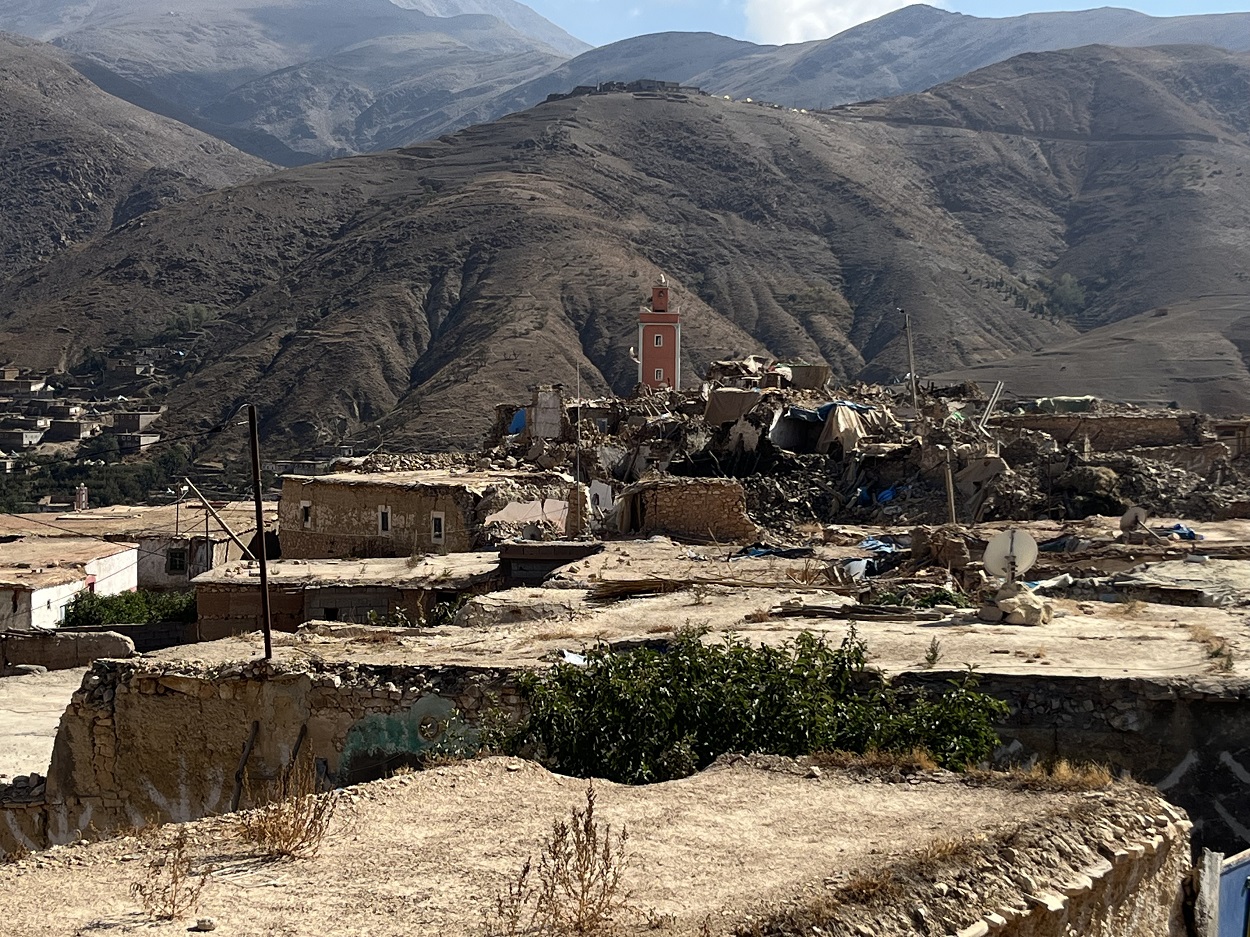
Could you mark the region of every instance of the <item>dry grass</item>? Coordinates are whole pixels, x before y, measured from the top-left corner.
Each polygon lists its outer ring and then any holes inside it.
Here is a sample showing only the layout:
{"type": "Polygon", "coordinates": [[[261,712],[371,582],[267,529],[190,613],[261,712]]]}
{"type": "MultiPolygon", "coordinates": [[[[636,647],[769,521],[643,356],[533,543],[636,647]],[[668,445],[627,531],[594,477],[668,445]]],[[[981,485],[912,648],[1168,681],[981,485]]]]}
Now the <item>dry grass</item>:
{"type": "Polygon", "coordinates": [[[170,843],[144,865],[144,879],[131,883],[130,892],[139,902],[145,914],[156,920],[173,920],[189,915],[198,909],[201,894],[209,879],[212,870],[194,872],[188,850],[187,834],[185,828],[181,828],[170,843]]]}
{"type": "Polygon", "coordinates": [[[1129,600],[1122,602],[1114,603],[1107,615],[1120,618],[1139,618],[1147,608],[1147,603],[1140,600],[1129,600]]]}
{"type": "Polygon", "coordinates": [[[586,789],[586,807],[572,809],[569,820],[555,820],[536,867],[528,858],[515,878],[496,897],[494,909],[485,915],[484,930],[487,937],[519,937],[523,934],[535,937],[604,937],[616,933],[627,907],[628,895],[622,887],[622,876],[628,861],[625,851],[628,835],[624,828],[614,834],[609,824],[601,825],[595,815],[595,793],[592,781],[586,789]]]}
{"type": "Polygon", "coordinates": [[[9,864],[16,863],[28,858],[31,854],[30,850],[21,843],[17,843],[11,850],[4,852],[0,859],[0,863],[9,864]]]}
{"type": "Polygon", "coordinates": [[[1204,624],[1186,625],[1192,639],[1205,648],[1213,670],[1217,672],[1231,672],[1234,668],[1234,658],[1231,646],[1225,638],[1216,634],[1204,624]]]}
{"type": "Polygon", "coordinates": [[[744,617],[744,621],[748,623],[765,623],[776,619],[767,608],[760,608],[748,613],[744,617]]]}
{"type": "Polygon", "coordinates": [[[1045,792],[1081,792],[1103,790],[1111,786],[1115,779],[1110,769],[1105,765],[1070,761],[1066,759],[1059,759],[1050,763],[1039,762],[1029,767],[1014,768],[1002,773],[972,772],[976,779],[1004,783],[1009,789],[1045,792]]]}
{"type": "Polygon", "coordinates": [[[248,802],[260,805],[235,816],[235,834],[244,842],[252,845],[265,855],[277,858],[311,858],[317,854],[336,813],[340,798],[339,791],[319,789],[315,764],[311,756],[304,756],[297,759],[279,779],[258,796],[247,783],[248,802]]]}
{"type": "Polygon", "coordinates": [[[843,752],[815,753],[811,758],[812,763],[820,767],[829,767],[855,771],[911,773],[937,771],[940,767],[927,750],[917,748],[905,753],[890,752],[873,750],[860,754],[843,752]]]}

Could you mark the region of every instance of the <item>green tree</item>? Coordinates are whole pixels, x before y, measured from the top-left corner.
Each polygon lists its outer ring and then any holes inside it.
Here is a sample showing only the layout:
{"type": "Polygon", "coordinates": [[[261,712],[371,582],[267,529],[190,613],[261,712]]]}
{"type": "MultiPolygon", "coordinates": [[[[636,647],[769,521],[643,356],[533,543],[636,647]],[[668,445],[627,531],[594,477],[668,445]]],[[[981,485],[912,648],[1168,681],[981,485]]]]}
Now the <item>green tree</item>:
{"type": "Polygon", "coordinates": [[[941,764],[955,769],[987,759],[999,742],[993,724],[1007,712],[1004,704],[976,691],[971,673],[938,694],[895,690],[866,665],[867,647],[853,632],[837,646],[807,632],[779,647],[757,647],[729,635],[719,643],[705,643],[699,633],[683,632],[663,651],[644,648],[618,653],[601,646],[588,652],[585,666],[563,662],[521,681],[530,714],[505,748],[533,750],[553,771],[585,777],[601,777],[624,783],[651,783],[690,775],[729,751],[797,756],[816,752],[927,751],[941,764]]]}

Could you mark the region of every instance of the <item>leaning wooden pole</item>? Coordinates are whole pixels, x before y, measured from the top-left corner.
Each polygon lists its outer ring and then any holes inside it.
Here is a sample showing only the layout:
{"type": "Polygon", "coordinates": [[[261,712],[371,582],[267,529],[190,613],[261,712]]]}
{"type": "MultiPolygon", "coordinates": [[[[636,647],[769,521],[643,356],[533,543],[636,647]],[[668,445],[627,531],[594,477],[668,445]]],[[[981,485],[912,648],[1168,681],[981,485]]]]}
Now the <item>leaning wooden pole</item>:
{"type": "Polygon", "coordinates": [[[259,563],[262,619],[264,642],[264,659],[268,660],[272,657],[271,615],[267,573],[267,555],[265,525],[262,494],[257,415],[256,406],[249,404],[248,409],[250,434],[253,486],[257,533],[255,554],[259,563]]]}

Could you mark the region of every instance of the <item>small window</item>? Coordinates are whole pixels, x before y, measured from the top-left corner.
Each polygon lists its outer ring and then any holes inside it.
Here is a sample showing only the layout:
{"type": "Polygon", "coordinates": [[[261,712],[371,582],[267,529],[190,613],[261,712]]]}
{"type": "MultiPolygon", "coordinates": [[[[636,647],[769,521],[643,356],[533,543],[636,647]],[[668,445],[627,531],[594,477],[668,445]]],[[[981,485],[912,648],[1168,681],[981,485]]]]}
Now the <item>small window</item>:
{"type": "Polygon", "coordinates": [[[301,524],[304,529],[308,529],[312,527],[311,516],[311,502],[301,502],[301,524]]]}
{"type": "Polygon", "coordinates": [[[391,515],[389,506],[380,506],[378,516],[378,529],[380,534],[389,534],[391,531],[391,515]]]}
{"type": "Polygon", "coordinates": [[[655,380],[658,382],[664,380],[664,376],[663,369],[655,369],[655,380]]]}
{"type": "Polygon", "coordinates": [[[323,610],[324,620],[331,621],[339,621],[339,609],[336,607],[327,607],[323,610]]]}
{"type": "Polygon", "coordinates": [[[167,573],[172,574],[185,574],[187,571],[187,550],[184,548],[170,548],[167,553],[167,573]]]}
{"type": "Polygon", "coordinates": [[[431,539],[433,544],[443,544],[445,540],[445,512],[432,512],[431,517],[431,539]]]}
{"type": "Polygon", "coordinates": [[[663,336],[660,334],[656,334],[654,337],[654,346],[658,348],[663,346],[663,336]]]}

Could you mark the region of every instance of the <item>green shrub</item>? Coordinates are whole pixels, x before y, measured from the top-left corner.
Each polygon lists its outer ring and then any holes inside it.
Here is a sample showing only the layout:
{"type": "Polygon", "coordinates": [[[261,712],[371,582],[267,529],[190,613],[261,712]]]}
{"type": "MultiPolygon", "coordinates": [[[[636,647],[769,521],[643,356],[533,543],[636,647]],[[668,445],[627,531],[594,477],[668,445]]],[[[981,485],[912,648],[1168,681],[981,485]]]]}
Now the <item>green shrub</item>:
{"type": "Polygon", "coordinates": [[[194,592],[158,592],[140,590],[104,596],[89,592],[79,592],[66,608],[63,623],[64,627],[98,627],[117,624],[146,624],[169,621],[191,622],[196,620],[197,610],[194,592]]]}
{"type": "Polygon", "coordinates": [[[730,635],[719,643],[704,643],[699,632],[683,632],[663,651],[644,648],[616,654],[604,646],[588,651],[585,666],[560,662],[545,672],[526,676],[521,685],[530,713],[507,745],[512,750],[531,749],[553,771],[583,777],[599,777],[625,783],[650,783],[688,776],[727,752],[764,753],[797,756],[818,752],[929,751],[942,766],[958,768],[987,759],[998,743],[992,724],[1007,711],[1004,704],[976,691],[971,672],[938,694],[894,690],[866,666],[867,648],[853,631],[837,647],[808,632],[779,647],[756,647],[730,635]]]}

